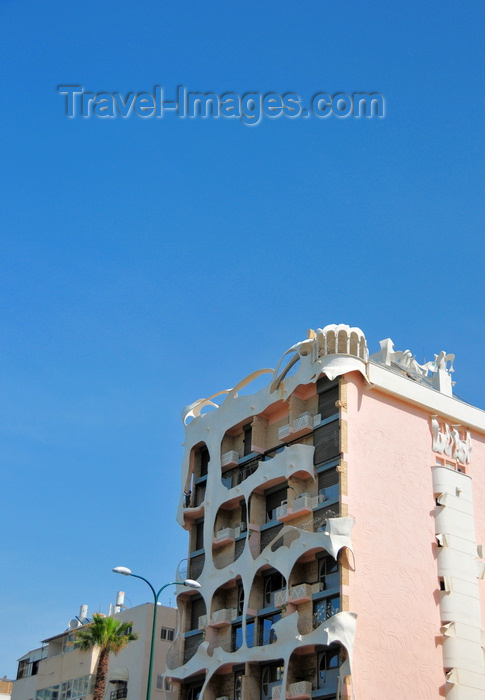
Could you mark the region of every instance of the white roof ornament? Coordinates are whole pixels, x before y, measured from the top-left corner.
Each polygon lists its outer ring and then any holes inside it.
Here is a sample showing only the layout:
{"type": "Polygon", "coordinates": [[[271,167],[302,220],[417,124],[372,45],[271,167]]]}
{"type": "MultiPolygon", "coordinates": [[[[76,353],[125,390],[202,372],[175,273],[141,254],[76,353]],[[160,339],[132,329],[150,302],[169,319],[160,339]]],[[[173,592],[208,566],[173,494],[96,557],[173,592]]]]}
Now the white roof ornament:
{"type": "Polygon", "coordinates": [[[393,341],[389,338],[380,341],[380,351],[370,357],[371,361],[387,366],[391,369],[404,373],[409,378],[426,384],[448,396],[453,396],[451,374],[454,370],[452,364],[455,358],[454,354],[448,354],[442,350],[439,355],[434,355],[435,360],[420,365],[410,350],[400,351],[395,351],[393,341]]]}

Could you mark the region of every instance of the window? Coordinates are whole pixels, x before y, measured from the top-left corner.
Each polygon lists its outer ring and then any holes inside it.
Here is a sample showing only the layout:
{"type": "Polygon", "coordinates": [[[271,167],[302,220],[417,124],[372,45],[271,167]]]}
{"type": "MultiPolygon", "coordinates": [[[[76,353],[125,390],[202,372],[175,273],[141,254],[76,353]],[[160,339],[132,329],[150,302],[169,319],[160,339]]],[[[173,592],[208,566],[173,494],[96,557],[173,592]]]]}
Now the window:
{"type": "Polygon", "coordinates": [[[268,645],[274,643],[276,640],[276,634],[273,628],[273,624],[283,617],[279,611],[278,613],[259,618],[259,646],[268,645]]]}
{"type": "Polygon", "coordinates": [[[204,520],[198,520],[195,525],[195,534],[194,551],[198,550],[203,549],[204,545],[204,520]]]}
{"type": "Polygon", "coordinates": [[[243,640],[242,623],[237,623],[232,626],[232,636],[231,651],[236,651],[242,646],[243,640]]]}
{"type": "Polygon", "coordinates": [[[327,501],[339,500],[339,475],[335,467],[331,469],[327,469],[318,473],[318,493],[322,498],[318,500],[327,501]]]}
{"type": "Polygon", "coordinates": [[[242,523],[246,524],[247,520],[247,508],[245,499],[240,500],[241,514],[241,523],[242,523]]]}
{"type": "Polygon", "coordinates": [[[17,679],[19,679],[27,677],[28,673],[29,666],[30,660],[28,657],[27,659],[21,660],[18,665],[17,679]]]}
{"type": "Polygon", "coordinates": [[[76,639],[76,636],[73,632],[62,639],[62,653],[65,653],[73,651],[77,648],[76,647],[74,643],[76,639]]]}
{"type": "Polygon", "coordinates": [[[249,423],[243,426],[243,431],[244,435],[243,442],[244,447],[243,452],[243,456],[247,456],[247,455],[251,454],[252,448],[252,425],[253,424],[249,423]]]}
{"type": "Polygon", "coordinates": [[[165,677],[162,673],[157,675],[156,684],[156,688],[159,690],[164,690],[169,692],[173,690],[173,686],[169,679],[165,677]]]}
{"type": "Polygon", "coordinates": [[[278,662],[280,663],[263,666],[261,670],[261,700],[271,700],[273,695],[273,688],[282,684],[284,670],[284,666],[282,662],[278,662]]]}
{"type": "Polygon", "coordinates": [[[318,580],[323,583],[323,589],[326,590],[340,586],[340,579],[338,562],[330,556],[326,556],[318,559],[318,580]]]}
{"type": "Polygon", "coordinates": [[[243,670],[239,670],[235,672],[234,679],[234,700],[242,700],[243,696],[242,695],[242,685],[244,673],[244,668],[243,670]]]}
{"type": "Polygon", "coordinates": [[[237,588],[237,615],[239,616],[243,614],[244,604],[244,587],[242,583],[238,581],[237,588]]]}
{"type": "Polygon", "coordinates": [[[200,448],[199,454],[200,466],[200,476],[205,476],[208,472],[208,466],[210,458],[209,452],[206,446],[200,448]]]}
{"type": "Polygon", "coordinates": [[[280,572],[274,572],[264,576],[263,591],[264,591],[263,600],[263,607],[265,608],[270,606],[274,606],[274,593],[283,589],[286,587],[286,581],[280,572]]]}
{"type": "Polygon", "coordinates": [[[32,662],[31,675],[36,675],[38,674],[39,660],[37,660],[32,662]]]}
{"type": "Polygon", "coordinates": [[[336,689],[340,662],[340,648],[338,646],[326,649],[326,650],[318,654],[318,688],[320,689],[324,688],[330,691],[336,689]]]}
{"type": "Polygon", "coordinates": [[[279,487],[276,491],[271,491],[266,494],[266,523],[276,520],[276,510],[287,498],[287,489],[286,485],[283,487],[279,487]]]}
{"type": "Polygon", "coordinates": [[[198,648],[203,641],[204,637],[203,633],[197,632],[198,633],[186,634],[184,645],[183,664],[187,663],[196,653],[198,648]]]}
{"type": "Polygon", "coordinates": [[[340,595],[332,596],[315,601],[313,607],[314,627],[317,627],[326,620],[340,611],[340,595]]]}
{"type": "Polygon", "coordinates": [[[339,397],[339,390],[338,379],[330,381],[325,377],[317,381],[316,388],[318,395],[318,412],[323,420],[338,413],[338,409],[335,404],[339,397]]]}
{"type": "Polygon", "coordinates": [[[74,700],[93,692],[93,676],[88,675],[71,681],[65,682],[59,685],[52,686],[36,692],[36,700],[74,700]]]}
{"type": "MultiPolygon", "coordinates": [[[[232,643],[231,650],[235,651],[241,647],[243,643],[243,636],[242,623],[237,623],[232,625],[232,643]]],[[[249,648],[253,647],[255,643],[255,623],[253,619],[247,621],[246,626],[246,643],[249,648]]]]}
{"type": "Polygon", "coordinates": [[[116,681],[115,686],[115,690],[110,692],[110,700],[121,700],[128,697],[127,688],[127,681],[116,681]]]}
{"type": "Polygon", "coordinates": [[[198,700],[202,698],[202,692],[203,682],[200,682],[195,685],[191,685],[187,690],[187,700],[198,700]]]}
{"type": "Polygon", "coordinates": [[[206,608],[204,600],[201,596],[193,596],[192,599],[191,606],[190,629],[195,630],[199,628],[199,617],[200,617],[206,614],[206,608]]]}
{"type": "Polygon", "coordinates": [[[340,451],[339,426],[339,421],[335,420],[315,429],[313,433],[313,440],[315,448],[314,455],[314,464],[318,464],[339,456],[340,451]]]}
{"type": "Polygon", "coordinates": [[[174,637],[174,629],[170,628],[162,627],[161,630],[161,639],[164,640],[169,641],[173,641],[174,637]]]}

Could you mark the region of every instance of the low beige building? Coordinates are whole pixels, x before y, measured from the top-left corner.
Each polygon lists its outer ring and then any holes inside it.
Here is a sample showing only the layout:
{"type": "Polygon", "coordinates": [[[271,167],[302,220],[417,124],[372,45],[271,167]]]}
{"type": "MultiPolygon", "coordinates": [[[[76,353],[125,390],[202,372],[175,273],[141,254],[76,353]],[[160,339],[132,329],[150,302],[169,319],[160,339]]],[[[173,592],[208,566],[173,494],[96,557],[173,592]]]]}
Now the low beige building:
{"type": "MultiPolygon", "coordinates": [[[[19,659],[17,680],[13,683],[12,700],[92,700],[96,666],[99,650],[95,649],[89,652],[82,652],[73,645],[77,630],[89,621],[86,616],[72,619],[70,629],[42,641],[43,646],[30,652],[19,659]]],[[[112,614],[119,620],[133,622],[133,631],[139,634],[139,639],[130,643],[117,655],[110,655],[105,700],[116,700],[124,698],[131,700],[141,700],[146,694],[153,616],[153,603],[147,603],[112,614]]],[[[166,652],[174,637],[177,612],[174,608],[159,606],[158,610],[154,662],[152,696],[153,700],[166,700],[170,686],[162,677],[165,667],[166,652]]]]}
{"type": "Polygon", "coordinates": [[[13,685],[13,681],[9,680],[5,675],[0,681],[0,700],[10,700],[13,685]]]}

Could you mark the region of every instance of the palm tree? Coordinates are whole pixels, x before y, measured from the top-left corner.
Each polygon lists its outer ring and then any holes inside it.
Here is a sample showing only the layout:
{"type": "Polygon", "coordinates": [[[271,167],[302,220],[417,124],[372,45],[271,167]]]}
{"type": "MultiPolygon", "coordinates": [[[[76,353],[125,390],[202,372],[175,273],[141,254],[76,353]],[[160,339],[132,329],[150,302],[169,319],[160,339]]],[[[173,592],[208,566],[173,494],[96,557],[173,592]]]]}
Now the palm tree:
{"type": "Polygon", "coordinates": [[[77,632],[74,644],[79,649],[86,652],[98,647],[100,651],[97,663],[94,692],[94,700],[103,700],[106,684],[109,656],[110,652],[117,654],[130,642],[138,639],[138,634],[131,631],[132,622],[121,622],[111,617],[106,617],[100,614],[94,614],[92,623],[77,632]]]}

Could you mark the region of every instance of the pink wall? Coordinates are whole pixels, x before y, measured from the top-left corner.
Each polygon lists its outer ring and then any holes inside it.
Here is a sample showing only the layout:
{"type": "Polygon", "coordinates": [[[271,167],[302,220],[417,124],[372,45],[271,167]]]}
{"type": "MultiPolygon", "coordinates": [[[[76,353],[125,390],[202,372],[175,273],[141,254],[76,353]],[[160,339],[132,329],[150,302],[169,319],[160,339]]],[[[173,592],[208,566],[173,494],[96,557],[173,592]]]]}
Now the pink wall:
{"type": "Polygon", "coordinates": [[[434,503],[431,468],[434,463],[429,415],[405,403],[372,389],[367,389],[361,376],[355,373],[348,376],[348,500],[349,512],[356,520],[352,536],[355,552],[355,573],[350,572],[349,598],[350,610],[358,614],[353,676],[355,698],[365,700],[437,700],[445,680],[439,635],[440,619],[437,590],[439,586],[435,554],[434,503]]]}
{"type": "MultiPolygon", "coordinates": [[[[485,436],[477,434],[471,431],[472,443],[471,463],[467,471],[471,476],[473,483],[473,499],[476,530],[476,540],[477,544],[482,544],[485,551],[485,436]]],[[[482,630],[485,630],[485,579],[481,579],[479,583],[481,603],[482,623],[482,630]]]]}

